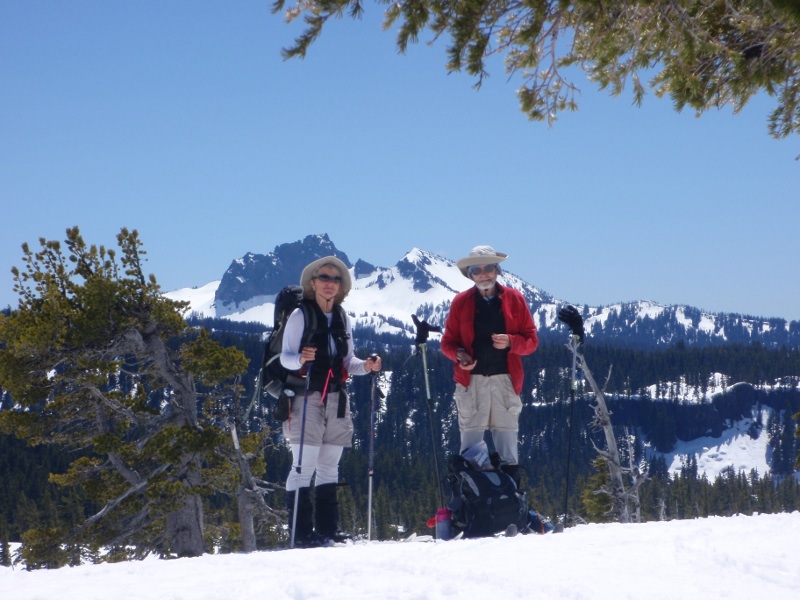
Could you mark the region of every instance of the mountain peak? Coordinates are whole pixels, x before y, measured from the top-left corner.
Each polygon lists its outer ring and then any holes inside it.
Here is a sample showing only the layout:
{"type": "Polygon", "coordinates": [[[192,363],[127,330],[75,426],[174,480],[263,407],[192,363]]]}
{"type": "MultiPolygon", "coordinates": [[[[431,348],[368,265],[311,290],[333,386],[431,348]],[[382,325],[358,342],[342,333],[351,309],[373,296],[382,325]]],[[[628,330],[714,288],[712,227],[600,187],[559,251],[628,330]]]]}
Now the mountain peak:
{"type": "Polygon", "coordinates": [[[287,285],[298,283],[300,274],[305,266],[316,259],[326,256],[337,256],[349,269],[353,266],[344,252],[339,251],[326,233],[308,235],[303,240],[277,245],[273,251],[265,255],[249,252],[239,259],[233,261],[223,276],[215,296],[216,314],[222,316],[240,311],[244,307],[252,306],[267,301],[287,285]]]}
{"type": "Polygon", "coordinates": [[[415,247],[408,251],[404,257],[404,259],[414,262],[421,260],[424,260],[432,254],[417,247],[415,247]]]}
{"type": "MultiPolygon", "coordinates": [[[[355,319],[355,325],[381,332],[413,333],[412,313],[434,324],[443,325],[451,301],[456,294],[472,286],[472,282],[459,271],[454,261],[416,247],[412,248],[392,268],[379,267],[360,259],[352,266],[346,254],[338,250],[326,233],[307,236],[301,240],[276,246],[273,252],[266,254],[248,253],[231,263],[214,294],[214,305],[209,304],[210,290],[189,294],[216,317],[261,321],[271,324],[273,298],[284,286],[298,283],[301,271],[309,262],[331,254],[341,259],[354,275],[353,287],[344,307],[355,319]]],[[[765,320],[734,314],[712,314],[687,306],[666,306],[652,301],[642,300],[595,307],[573,302],[583,314],[587,334],[597,341],[634,347],[664,347],[679,342],[691,345],[758,342],[770,347],[785,345],[792,348],[800,346],[800,324],[780,319],[765,320]]],[[[557,319],[558,308],[566,303],[504,269],[498,279],[502,284],[520,291],[530,307],[541,338],[563,339],[564,326],[557,319]]],[[[188,293],[180,291],[171,295],[184,298],[188,293]]]]}

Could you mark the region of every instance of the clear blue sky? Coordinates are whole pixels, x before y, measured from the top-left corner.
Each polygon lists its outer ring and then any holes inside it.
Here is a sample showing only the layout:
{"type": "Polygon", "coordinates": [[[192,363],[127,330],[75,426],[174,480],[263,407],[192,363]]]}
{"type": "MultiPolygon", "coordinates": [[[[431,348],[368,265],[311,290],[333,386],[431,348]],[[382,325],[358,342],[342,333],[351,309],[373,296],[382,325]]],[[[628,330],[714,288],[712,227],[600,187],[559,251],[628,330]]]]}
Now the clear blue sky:
{"type": "Polygon", "coordinates": [[[643,108],[632,107],[629,96],[611,98],[580,78],[580,111],[562,115],[553,128],[530,121],[518,110],[514,82],[493,62],[491,78],[476,92],[468,75],[446,75],[444,42],[418,44],[404,57],[395,52],[394,35],[380,30],[381,6],[368,3],[364,21],[332,21],[304,60],[283,61],[279,52],[301,31],[270,12],[270,1],[75,1],[3,0],[0,9],[0,306],[16,305],[10,268],[21,263],[21,243],[63,238],[66,227],[78,224],[88,242],[112,246],[121,226],[138,229],[149,254],[148,270],[156,275],[165,290],[201,285],[221,277],[231,261],[249,252],[267,253],[279,244],[324,231],[350,257],[389,267],[415,246],[455,260],[480,243],[508,253],[507,269],[560,299],[595,305],[642,299],[727,312],[800,320],[800,202],[800,139],[776,141],[767,135],[766,119],[773,101],[759,97],[738,116],[725,109],[696,119],[692,112],[674,113],[670,102],[648,94],[643,108]]]}

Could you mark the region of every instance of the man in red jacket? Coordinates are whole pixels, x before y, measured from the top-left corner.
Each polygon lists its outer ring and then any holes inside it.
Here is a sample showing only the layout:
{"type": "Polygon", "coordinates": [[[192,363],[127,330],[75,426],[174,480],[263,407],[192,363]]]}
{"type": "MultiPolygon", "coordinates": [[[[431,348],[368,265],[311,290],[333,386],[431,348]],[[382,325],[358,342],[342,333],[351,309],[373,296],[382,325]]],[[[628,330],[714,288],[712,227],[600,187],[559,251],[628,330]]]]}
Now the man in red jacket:
{"type": "Polygon", "coordinates": [[[506,259],[508,255],[495,251],[491,246],[477,246],[466,256],[455,263],[463,274],[474,282],[475,286],[456,295],[452,302],[441,341],[442,352],[454,362],[455,398],[458,414],[462,453],[483,440],[485,430],[489,429],[503,469],[519,483],[518,448],[518,426],[522,403],[520,397],[523,380],[521,356],[533,353],[538,345],[538,337],[529,307],[519,291],[496,283],[500,270],[499,263],[506,259]]]}

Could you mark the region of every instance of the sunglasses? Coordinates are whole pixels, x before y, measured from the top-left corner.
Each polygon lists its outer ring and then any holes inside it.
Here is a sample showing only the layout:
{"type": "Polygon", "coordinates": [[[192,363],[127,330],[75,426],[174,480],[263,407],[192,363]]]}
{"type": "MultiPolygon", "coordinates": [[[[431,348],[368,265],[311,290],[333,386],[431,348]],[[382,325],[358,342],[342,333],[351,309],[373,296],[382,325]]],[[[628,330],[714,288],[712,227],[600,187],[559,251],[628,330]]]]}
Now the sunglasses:
{"type": "Polygon", "coordinates": [[[338,284],[342,282],[342,276],[333,276],[326,274],[318,274],[313,278],[319,280],[324,283],[332,282],[338,284]]]}
{"type": "Polygon", "coordinates": [[[474,276],[475,275],[479,275],[484,273],[489,274],[495,272],[497,268],[497,266],[493,264],[481,266],[470,266],[469,271],[470,275],[474,276]]]}

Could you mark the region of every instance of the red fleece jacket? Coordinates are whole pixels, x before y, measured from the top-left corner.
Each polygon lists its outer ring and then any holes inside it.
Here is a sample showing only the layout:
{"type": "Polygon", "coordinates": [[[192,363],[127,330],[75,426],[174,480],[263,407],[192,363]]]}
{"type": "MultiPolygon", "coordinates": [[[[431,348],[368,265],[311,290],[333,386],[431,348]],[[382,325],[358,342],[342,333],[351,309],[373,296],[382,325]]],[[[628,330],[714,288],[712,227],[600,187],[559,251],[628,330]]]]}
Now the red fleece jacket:
{"type": "MultiPolygon", "coordinates": [[[[533,353],[538,345],[537,331],[529,309],[522,294],[517,290],[496,284],[508,335],[511,341],[511,349],[507,356],[508,370],[517,395],[521,393],[523,381],[523,372],[521,356],[533,353]]],[[[472,357],[473,353],[475,301],[478,290],[474,287],[456,295],[451,304],[451,308],[445,323],[445,330],[441,340],[441,350],[449,358],[455,362],[458,349],[463,347],[472,357]]],[[[470,384],[470,372],[461,368],[456,361],[454,369],[454,380],[466,387],[470,384]]]]}

